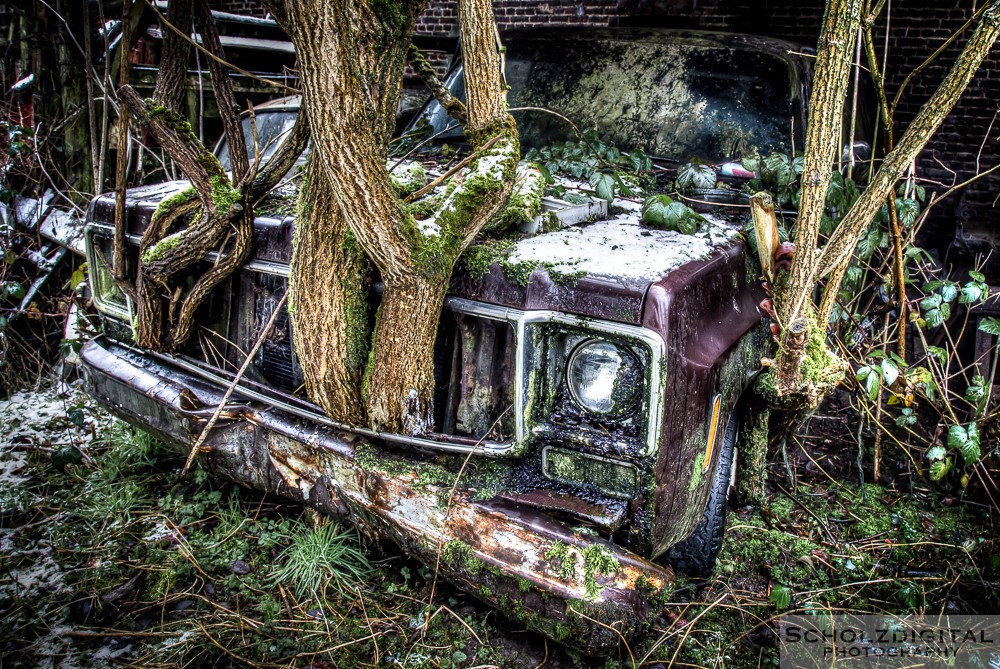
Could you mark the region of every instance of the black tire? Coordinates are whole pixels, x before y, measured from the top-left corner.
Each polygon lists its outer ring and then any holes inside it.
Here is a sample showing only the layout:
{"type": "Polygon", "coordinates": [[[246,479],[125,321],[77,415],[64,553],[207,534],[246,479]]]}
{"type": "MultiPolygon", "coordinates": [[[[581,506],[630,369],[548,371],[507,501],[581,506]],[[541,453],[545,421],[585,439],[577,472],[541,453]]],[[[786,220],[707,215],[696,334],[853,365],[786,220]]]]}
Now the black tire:
{"type": "Polygon", "coordinates": [[[735,411],[729,421],[722,441],[708,501],[700,524],[688,538],[670,548],[666,554],[665,559],[672,567],[691,576],[701,577],[708,576],[714,571],[725,533],[728,498],[735,461],[736,445],[738,429],[738,418],[735,411]]]}

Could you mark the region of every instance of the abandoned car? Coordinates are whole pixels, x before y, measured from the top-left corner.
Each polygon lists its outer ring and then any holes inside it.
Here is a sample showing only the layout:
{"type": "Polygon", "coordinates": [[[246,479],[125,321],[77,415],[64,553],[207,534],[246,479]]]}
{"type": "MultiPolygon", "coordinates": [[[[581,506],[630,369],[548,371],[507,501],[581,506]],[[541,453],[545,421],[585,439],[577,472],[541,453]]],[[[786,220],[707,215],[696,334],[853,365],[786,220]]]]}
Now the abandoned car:
{"type": "MultiPolygon", "coordinates": [[[[506,36],[506,74],[524,148],[545,163],[545,147],[574,137],[569,121],[614,146],[643,149],[660,178],[598,198],[581,174],[557,175],[534,222],[472,247],[456,270],[441,318],[435,354],[435,428],[425,435],[384,434],[332,421],[304,396],[287,314],[282,310],[206,442],[200,462],[256,488],[277,492],[341,517],[439,567],[439,574],[528,626],[590,653],[608,652],[659,612],[655,604],[673,582],[672,564],[698,574],[711,569],[722,540],[726,499],[734,469],[741,402],[771,338],[758,306],[764,296],[756,259],[738,232],[748,213],[740,187],[750,175],[737,162],[755,151],[789,150],[793,132],[801,133],[809,74],[802,50],[773,39],[672,31],[550,31],[506,36]],[[670,187],[680,163],[709,165],[709,179],[687,190],[694,230],[663,229],[642,220],[643,197],[670,187]]],[[[140,350],[131,343],[131,305],[117,288],[106,263],[112,256],[115,197],[106,194],[90,206],[86,235],[93,300],[103,319],[103,334],[80,353],[88,390],[115,413],[187,451],[201,432],[287,287],[294,209],[257,212],[253,258],[201,308],[200,333],[182,350],[167,354],[140,350]]],[[[138,240],[160,200],[186,185],[172,182],[128,191],[127,231],[135,263],[138,240]]],[[[432,100],[412,127],[454,146],[463,143],[441,106],[432,100]]],[[[256,128],[288,127],[297,103],[290,99],[257,110],[256,128]]],[[[460,64],[446,81],[459,98],[463,91],[460,64]]],[[[372,318],[380,298],[376,283],[370,297],[372,318]]]]}

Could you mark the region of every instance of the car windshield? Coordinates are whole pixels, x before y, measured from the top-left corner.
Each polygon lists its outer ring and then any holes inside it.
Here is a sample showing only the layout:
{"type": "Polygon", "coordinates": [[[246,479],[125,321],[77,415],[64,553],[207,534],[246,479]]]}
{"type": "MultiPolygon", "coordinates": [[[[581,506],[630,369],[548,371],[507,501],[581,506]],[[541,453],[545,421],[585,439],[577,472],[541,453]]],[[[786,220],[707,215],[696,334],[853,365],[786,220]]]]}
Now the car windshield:
{"type": "MultiPolygon", "coordinates": [[[[726,47],[706,40],[680,39],[659,42],[586,39],[512,39],[507,43],[505,74],[510,87],[509,100],[510,108],[536,107],[549,111],[514,111],[524,149],[575,138],[572,126],[551,111],[572,121],[581,130],[594,128],[601,139],[623,149],[640,148],[652,156],[715,163],[741,158],[755,150],[765,154],[772,150],[788,148],[793,112],[793,72],[789,62],[767,52],[726,47]]],[[[435,101],[421,115],[437,133],[455,124],[435,101]]],[[[464,100],[464,87],[459,67],[446,82],[456,97],[464,100]]],[[[445,138],[461,137],[461,130],[455,129],[442,133],[445,138]]]]}
{"type": "MultiPolygon", "coordinates": [[[[274,154],[283,141],[287,138],[294,124],[297,114],[296,109],[270,112],[258,112],[255,116],[255,123],[251,124],[251,117],[242,118],[242,128],[246,141],[248,156],[252,164],[255,158],[255,145],[259,154],[260,164],[264,165],[274,154]],[[254,124],[256,128],[256,142],[254,138],[254,124]]],[[[216,154],[225,171],[231,171],[230,153],[228,143],[223,139],[218,148],[216,154]]]]}

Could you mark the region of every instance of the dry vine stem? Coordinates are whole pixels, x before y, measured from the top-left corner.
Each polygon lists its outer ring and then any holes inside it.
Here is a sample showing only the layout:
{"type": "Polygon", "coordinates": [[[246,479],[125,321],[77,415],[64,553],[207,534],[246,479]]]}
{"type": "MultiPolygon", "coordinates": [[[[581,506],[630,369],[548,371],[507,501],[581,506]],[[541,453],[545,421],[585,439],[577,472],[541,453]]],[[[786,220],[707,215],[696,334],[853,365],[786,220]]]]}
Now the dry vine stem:
{"type": "Polygon", "coordinates": [[[182,475],[186,475],[211,430],[214,426],[243,375],[249,367],[260,347],[267,337],[288,297],[288,292],[284,293],[275,307],[268,321],[265,325],[254,344],[248,353],[242,365],[226,390],[221,400],[190,451],[182,471],[182,475]]]}

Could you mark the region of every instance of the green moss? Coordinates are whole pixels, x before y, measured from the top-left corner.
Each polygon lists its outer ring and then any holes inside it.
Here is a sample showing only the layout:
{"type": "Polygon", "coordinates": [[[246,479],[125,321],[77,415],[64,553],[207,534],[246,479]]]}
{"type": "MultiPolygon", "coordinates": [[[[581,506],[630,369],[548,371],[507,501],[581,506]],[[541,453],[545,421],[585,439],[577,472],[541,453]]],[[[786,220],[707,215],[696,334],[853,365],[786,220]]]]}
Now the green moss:
{"type": "Polygon", "coordinates": [[[155,222],[177,207],[188,203],[198,198],[198,192],[192,187],[188,187],[176,193],[161,200],[157,206],[150,220],[155,222]]]}
{"type": "Polygon", "coordinates": [[[604,544],[593,544],[583,549],[582,553],[583,557],[584,582],[585,592],[588,599],[593,600],[599,596],[601,588],[595,580],[599,577],[614,574],[620,570],[620,564],[616,556],[604,544]]]}
{"type": "Polygon", "coordinates": [[[517,582],[518,588],[521,593],[527,593],[531,591],[534,585],[529,581],[521,577],[518,577],[517,582]]]}
{"type": "Polygon", "coordinates": [[[182,242],[187,233],[187,230],[182,230],[165,237],[158,242],[147,248],[141,255],[141,259],[142,263],[147,264],[161,260],[167,256],[170,251],[178,247],[182,242]]]}
{"type": "Polygon", "coordinates": [[[486,570],[487,564],[475,555],[472,548],[464,542],[458,539],[454,539],[446,543],[442,549],[441,554],[441,559],[447,564],[453,568],[462,570],[469,574],[474,575],[478,574],[486,570]]]}
{"type": "Polygon", "coordinates": [[[547,185],[545,180],[540,171],[532,164],[522,167],[505,207],[487,226],[488,230],[500,231],[515,227],[525,223],[530,223],[541,211],[541,200],[547,185]]]}
{"type": "Polygon", "coordinates": [[[404,161],[391,172],[389,173],[390,181],[394,189],[400,196],[405,196],[415,192],[424,187],[426,183],[426,171],[422,164],[416,161],[404,161]]]}
{"type": "Polygon", "coordinates": [[[576,568],[577,560],[575,552],[571,551],[566,544],[558,540],[548,548],[544,554],[544,558],[550,563],[550,567],[564,580],[569,581],[574,580],[576,576],[576,568]]]}
{"type": "Polygon", "coordinates": [[[499,197],[508,182],[513,179],[517,156],[519,152],[516,134],[510,135],[506,134],[489,149],[484,150],[470,163],[469,167],[455,175],[449,185],[451,189],[435,213],[435,231],[423,230],[411,213],[406,212],[401,230],[410,248],[411,254],[422,273],[428,280],[443,280],[449,277],[459,254],[462,238],[469,223],[481,210],[485,201],[499,197]]]}
{"type": "Polygon", "coordinates": [[[224,175],[217,175],[210,177],[212,188],[211,197],[218,212],[223,215],[229,215],[241,198],[241,193],[238,189],[234,188],[230,180],[224,175]]]}
{"type": "Polygon", "coordinates": [[[513,261],[510,257],[516,245],[516,240],[507,238],[482,241],[468,248],[462,256],[461,261],[463,267],[473,279],[479,280],[488,275],[494,265],[499,266],[507,279],[513,284],[523,288],[528,286],[532,273],[539,267],[544,268],[555,285],[572,285],[587,274],[583,271],[567,272],[557,271],[552,263],[539,263],[531,261],[513,261]]]}

